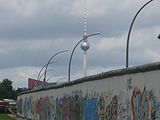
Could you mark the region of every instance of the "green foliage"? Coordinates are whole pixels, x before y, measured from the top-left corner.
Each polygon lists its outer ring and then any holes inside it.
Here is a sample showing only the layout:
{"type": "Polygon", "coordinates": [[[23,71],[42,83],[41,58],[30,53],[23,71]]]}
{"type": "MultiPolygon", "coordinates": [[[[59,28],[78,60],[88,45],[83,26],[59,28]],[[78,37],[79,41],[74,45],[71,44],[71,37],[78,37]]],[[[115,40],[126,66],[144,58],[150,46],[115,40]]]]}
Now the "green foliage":
{"type": "Polygon", "coordinates": [[[14,99],[16,99],[18,94],[27,90],[27,88],[17,88],[17,90],[14,90],[14,94],[15,94],[13,98],[14,99]]]}
{"type": "Polygon", "coordinates": [[[12,85],[12,81],[8,79],[4,79],[1,84],[3,87],[4,85],[7,90],[12,90],[13,89],[12,85]]]}
{"type": "Polygon", "coordinates": [[[13,89],[12,83],[14,83],[12,81],[8,79],[4,79],[1,83],[0,81],[0,100],[7,99],[12,99],[16,100],[17,96],[19,93],[24,91],[28,89],[26,88],[18,88],[17,90],[13,89]]]}
{"type": "Polygon", "coordinates": [[[0,120],[16,120],[10,117],[6,114],[0,114],[0,120]]]}
{"type": "Polygon", "coordinates": [[[1,98],[6,99],[8,99],[6,98],[11,99],[13,96],[12,91],[13,93],[12,81],[8,79],[4,79],[2,82],[1,84],[0,82],[0,98],[3,99],[1,98]]]}

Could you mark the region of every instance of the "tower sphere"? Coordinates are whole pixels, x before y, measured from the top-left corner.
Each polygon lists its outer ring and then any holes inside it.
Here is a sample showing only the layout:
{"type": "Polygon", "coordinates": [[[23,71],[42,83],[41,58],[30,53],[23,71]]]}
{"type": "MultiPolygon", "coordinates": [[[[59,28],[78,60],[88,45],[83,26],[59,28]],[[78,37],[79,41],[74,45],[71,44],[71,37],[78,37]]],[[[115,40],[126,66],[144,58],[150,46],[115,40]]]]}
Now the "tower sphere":
{"type": "Polygon", "coordinates": [[[83,51],[87,51],[90,47],[89,43],[87,41],[83,41],[81,45],[81,48],[83,51]]]}

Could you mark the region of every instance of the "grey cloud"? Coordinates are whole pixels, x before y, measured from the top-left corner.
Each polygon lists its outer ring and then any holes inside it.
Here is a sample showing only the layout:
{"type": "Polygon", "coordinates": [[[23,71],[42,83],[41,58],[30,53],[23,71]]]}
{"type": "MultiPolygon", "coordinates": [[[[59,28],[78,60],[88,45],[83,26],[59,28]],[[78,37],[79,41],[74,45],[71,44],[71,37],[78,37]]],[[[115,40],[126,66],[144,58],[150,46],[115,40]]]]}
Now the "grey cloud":
{"type": "MultiPolygon", "coordinates": [[[[2,11],[6,12],[0,16],[3,18],[0,23],[1,23],[0,33],[1,39],[40,39],[57,38],[62,37],[81,36],[83,31],[82,32],[83,17],[83,2],[79,1],[49,1],[45,0],[41,1],[33,1],[29,0],[28,2],[24,0],[24,1],[17,0],[16,2],[12,2],[8,5],[3,5],[7,2],[1,4],[3,7],[2,11]],[[75,8],[76,5],[79,8],[75,8]],[[76,10],[80,8],[82,10],[76,10]],[[78,3],[82,5],[77,5],[78,3]]],[[[114,0],[112,1],[106,1],[100,0],[102,1],[89,1],[89,5],[88,12],[88,31],[91,33],[95,31],[101,31],[103,36],[118,36],[124,32],[128,30],[131,20],[141,5],[142,5],[147,1],[135,2],[124,1],[118,2],[114,0]],[[99,3],[103,7],[98,7],[96,3],[99,3]],[[96,16],[97,13],[100,16],[96,16]]],[[[155,3],[148,6],[142,13],[137,20],[135,27],[136,28],[147,26],[155,25],[159,24],[158,20],[159,16],[158,11],[159,5],[156,0],[155,3]]]]}
{"type": "MultiPolygon", "coordinates": [[[[53,54],[61,50],[68,49],[69,52],[56,57],[58,63],[49,66],[55,71],[48,73],[49,76],[53,74],[60,74],[60,76],[66,76],[67,72],[68,62],[71,51],[76,43],[82,38],[83,32],[83,1],[79,0],[76,1],[72,0],[67,1],[65,0],[16,0],[12,1],[6,0],[0,0],[0,54],[1,56],[0,63],[1,70],[8,68],[5,72],[5,76],[14,76],[12,71],[24,67],[21,73],[17,70],[17,77],[12,79],[25,79],[25,77],[36,77],[38,71],[49,59],[53,54]],[[20,74],[25,74],[25,70],[29,71],[27,75],[22,77],[20,74]],[[7,73],[8,69],[11,72],[7,73]]],[[[88,0],[87,13],[87,27],[88,33],[101,32],[101,35],[92,37],[88,39],[92,48],[88,51],[88,67],[90,74],[99,71],[104,71],[113,68],[125,67],[125,58],[126,38],[130,23],[137,10],[148,0],[137,1],[125,0],[120,1],[114,0],[88,0]],[[103,39],[107,39],[106,43],[103,39]]],[[[130,66],[142,64],[160,60],[159,51],[159,42],[156,38],[160,31],[159,12],[160,3],[156,0],[146,7],[138,17],[133,28],[130,41],[130,66]]],[[[83,55],[79,46],[74,53],[72,64],[72,77],[74,78],[81,77],[83,55]]],[[[16,85],[20,85],[19,81],[16,85]]]]}

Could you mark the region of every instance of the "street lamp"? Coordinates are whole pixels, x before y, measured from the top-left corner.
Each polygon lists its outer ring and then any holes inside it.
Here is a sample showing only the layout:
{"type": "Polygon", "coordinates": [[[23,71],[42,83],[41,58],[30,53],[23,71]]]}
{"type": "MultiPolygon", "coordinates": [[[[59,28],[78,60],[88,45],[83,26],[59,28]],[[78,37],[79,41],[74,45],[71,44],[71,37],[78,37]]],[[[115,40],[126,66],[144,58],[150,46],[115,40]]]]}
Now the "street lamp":
{"type": "Polygon", "coordinates": [[[66,77],[64,77],[59,79],[55,82],[58,82],[64,79],[66,79],[66,77]]]}
{"type": "MultiPolygon", "coordinates": [[[[64,79],[66,79],[66,77],[61,77],[63,78],[60,78],[54,82],[56,83],[64,79]]],[[[45,81],[47,81],[54,77],[58,76],[59,75],[54,75],[50,77],[45,81]]]]}
{"type": "MultiPolygon", "coordinates": [[[[42,71],[47,65],[47,64],[43,66],[39,72],[37,78],[38,81],[40,76],[40,75],[42,71]]],[[[57,61],[52,61],[54,62],[50,62],[49,64],[55,63],[57,61]]]]}
{"type": "Polygon", "coordinates": [[[160,35],[159,33],[158,39],[160,39],[160,35]]]}
{"type": "Polygon", "coordinates": [[[131,23],[129,30],[127,39],[126,52],[126,68],[128,68],[128,64],[129,54],[129,41],[132,28],[136,18],[137,18],[138,15],[144,7],[148,5],[149,3],[153,1],[154,0],[151,0],[149,1],[141,7],[135,15],[131,23]]]}
{"type": "Polygon", "coordinates": [[[47,79],[46,81],[50,80],[52,78],[57,76],[59,75],[54,75],[48,78],[47,79]]]}
{"type": "Polygon", "coordinates": [[[44,83],[46,80],[46,75],[48,66],[53,58],[59,54],[65,52],[69,51],[67,50],[63,50],[59,52],[58,52],[51,57],[46,65],[45,73],[44,74],[44,83]]]}
{"type": "Polygon", "coordinates": [[[77,46],[84,40],[92,36],[99,35],[101,33],[99,32],[96,33],[84,36],[75,46],[72,51],[70,57],[69,61],[68,74],[68,82],[70,82],[70,71],[72,58],[74,52],[77,46]]]}
{"type": "MultiPolygon", "coordinates": [[[[38,80],[41,80],[42,76],[46,73],[44,71],[40,76],[38,80]]],[[[54,70],[50,69],[48,70],[47,71],[47,72],[52,71],[54,70]]]]}

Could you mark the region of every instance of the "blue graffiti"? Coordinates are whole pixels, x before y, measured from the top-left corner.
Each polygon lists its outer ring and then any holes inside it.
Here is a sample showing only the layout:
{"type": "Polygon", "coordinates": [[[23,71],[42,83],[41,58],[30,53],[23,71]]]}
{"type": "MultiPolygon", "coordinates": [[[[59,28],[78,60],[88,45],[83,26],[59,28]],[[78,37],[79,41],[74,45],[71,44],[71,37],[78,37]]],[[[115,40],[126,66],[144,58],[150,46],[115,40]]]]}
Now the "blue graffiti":
{"type": "Polygon", "coordinates": [[[84,120],[98,120],[97,110],[97,106],[98,100],[97,98],[93,98],[89,99],[84,99],[83,104],[83,116],[84,120]]]}

